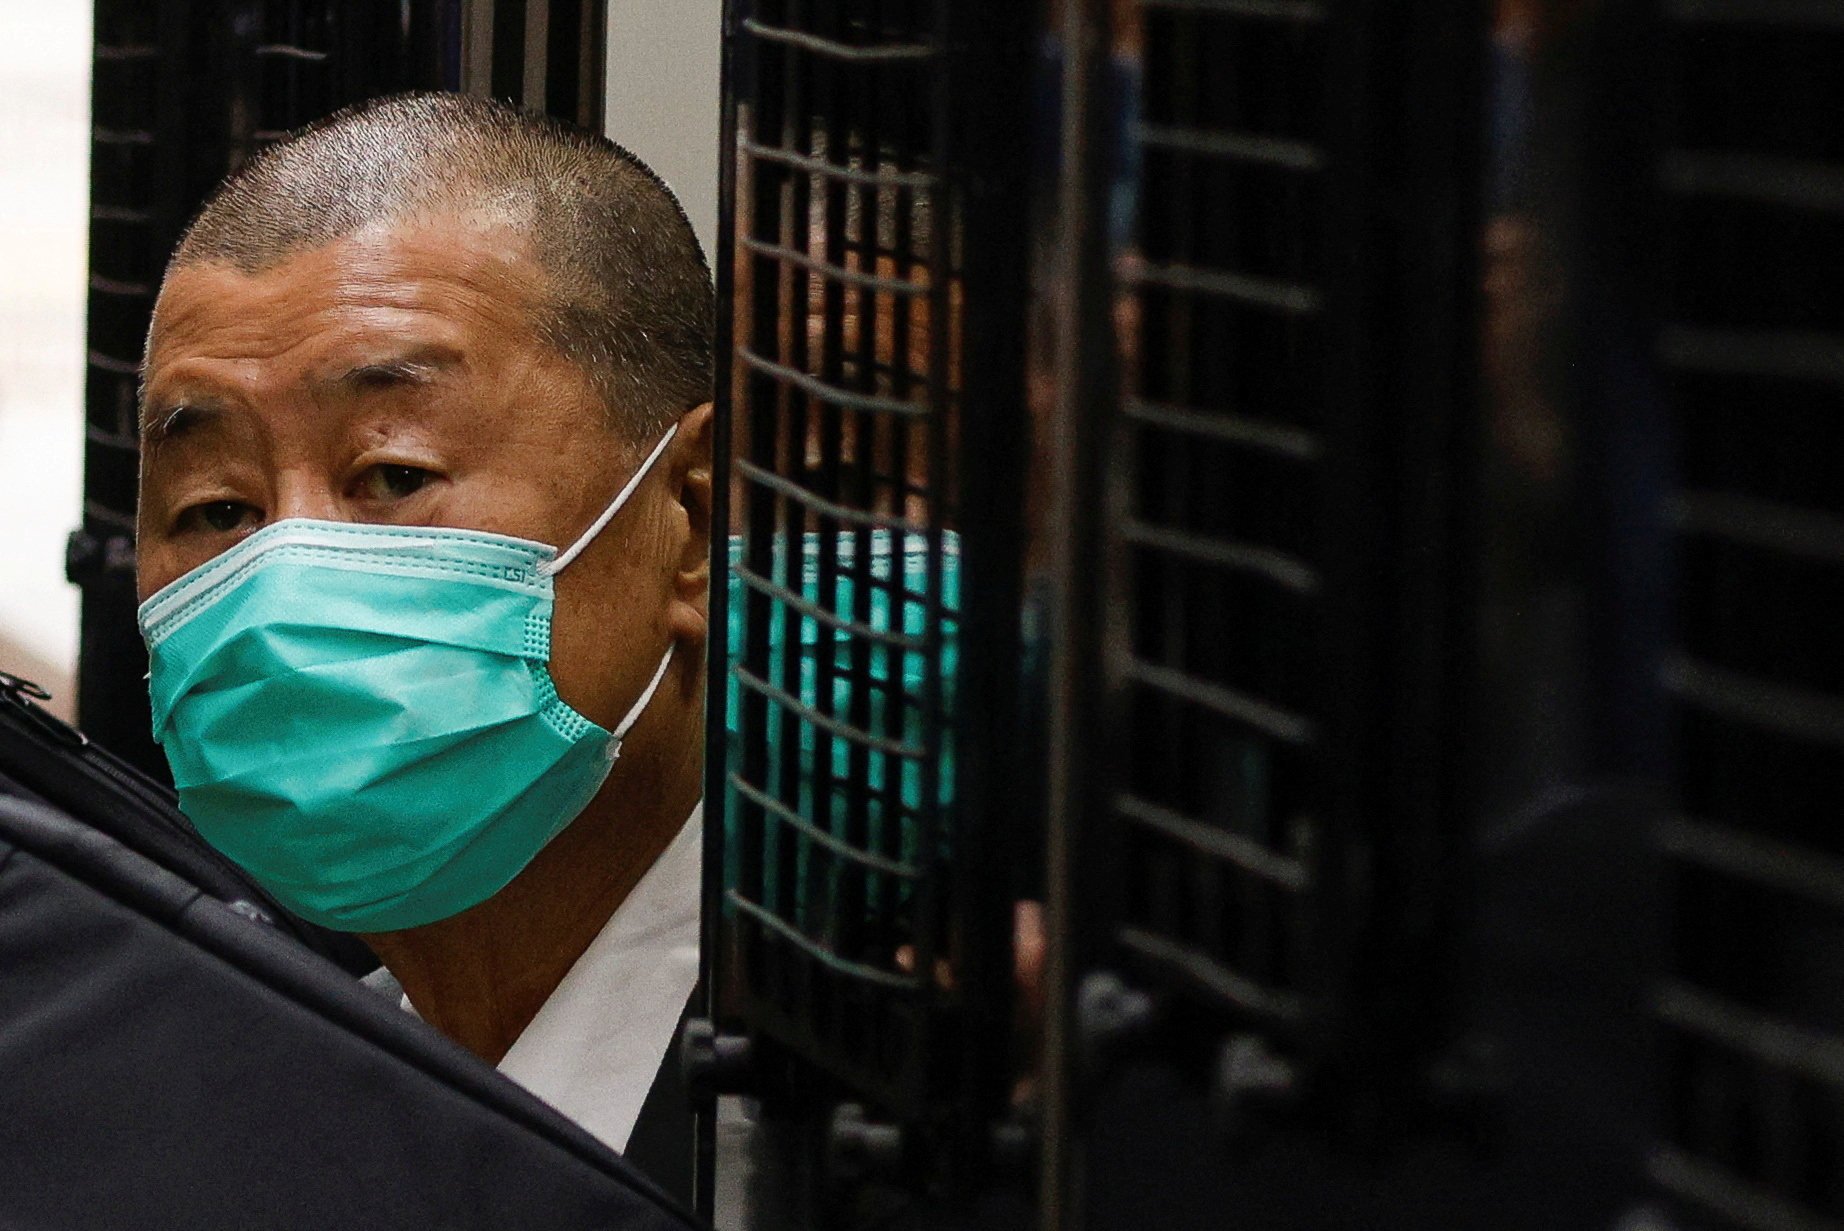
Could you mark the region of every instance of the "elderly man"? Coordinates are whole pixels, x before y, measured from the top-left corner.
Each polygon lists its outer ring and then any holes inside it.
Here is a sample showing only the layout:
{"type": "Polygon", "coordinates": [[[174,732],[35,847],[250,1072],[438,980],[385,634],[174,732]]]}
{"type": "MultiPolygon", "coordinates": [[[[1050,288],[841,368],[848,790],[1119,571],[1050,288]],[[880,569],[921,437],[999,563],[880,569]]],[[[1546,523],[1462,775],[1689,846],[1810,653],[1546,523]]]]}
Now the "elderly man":
{"type": "Polygon", "coordinates": [[[230,179],[203,209],[166,270],[146,353],[138,572],[157,736],[170,756],[183,807],[204,835],[306,919],[364,935],[416,1014],[623,1150],[696,983],[704,653],[709,549],[712,286],[693,232],[669,190],[639,162],[604,139],[479,99],[422,94],[352,109],[270,149],[230,179]]]}

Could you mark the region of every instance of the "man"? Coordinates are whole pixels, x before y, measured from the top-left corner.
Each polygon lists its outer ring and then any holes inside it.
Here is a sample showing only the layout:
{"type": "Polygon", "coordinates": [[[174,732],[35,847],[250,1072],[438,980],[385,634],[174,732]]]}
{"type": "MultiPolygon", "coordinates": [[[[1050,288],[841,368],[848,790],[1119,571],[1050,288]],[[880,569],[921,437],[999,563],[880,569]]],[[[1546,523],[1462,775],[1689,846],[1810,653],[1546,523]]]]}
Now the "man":
{"type": "Polygon", "coordinates": [[[421,94],[364,105],[269,149],[220,188],[186,235],[166,272],[145,355],[138,577],[157,725],[188,814],[204,834],[308,919],[362,934],[402,989],[406,1007],[621,1150],[629,1141],[696,982],[705,621],[709,546],[712,293],[706,264],[677,201],[642,164],[604,139],[479,99],[421,94]]]}

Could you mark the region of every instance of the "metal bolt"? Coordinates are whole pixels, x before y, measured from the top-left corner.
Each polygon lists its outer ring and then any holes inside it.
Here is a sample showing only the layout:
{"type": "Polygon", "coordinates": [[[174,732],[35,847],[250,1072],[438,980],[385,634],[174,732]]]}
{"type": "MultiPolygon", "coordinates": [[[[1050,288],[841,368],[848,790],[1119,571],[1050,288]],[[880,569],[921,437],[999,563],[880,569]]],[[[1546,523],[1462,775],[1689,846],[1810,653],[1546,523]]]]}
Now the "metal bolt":
{"type": "Polygon", "coordinates": [[[1155,1007],[1150,995],[1130,988],[1113,972],[1098,971],[1084,978],[1078,988],[1075,1019],[1079,1055],[1090,1068],[1103,1066],[1127,1043],[1149,1030],[1155,1015],[1155,1007]]]}
{"type": "Polygon", "coordinates": [[[1233,1141],[1245,1141],[1255,1129],[1268,1122],[1296,1096],[1296,1082],[1293,1067],[1274,1054],[1263,1037],[1252,1034],[1240,1034],[1228,1039],[1219,1056],[1213,1093],[1213,1102],[1219,1124],[1225,1135],[1233,1141]]]}
{"type": "Polygon", "coordinates": [[[704,1102],[721,1095],[746,1093],[752,1084],[755,1051],[748,1036],[720,1034],[711,1019],[691,1018],[686,1021],[681,1040],[680,1062],[687,1090],[694,1102],[704,1102]]]}
{"type": "Polygon", "coordinates": [[[828,1172],[833,1179],[848,1183],[872,1177],[888,1176],[896,1171],[904,1156],[904,1135],[901,1126],[869,1121],[861,1104],[848,1103],[837,1106],[831,1121],[828,1145],[828,1172]]]}

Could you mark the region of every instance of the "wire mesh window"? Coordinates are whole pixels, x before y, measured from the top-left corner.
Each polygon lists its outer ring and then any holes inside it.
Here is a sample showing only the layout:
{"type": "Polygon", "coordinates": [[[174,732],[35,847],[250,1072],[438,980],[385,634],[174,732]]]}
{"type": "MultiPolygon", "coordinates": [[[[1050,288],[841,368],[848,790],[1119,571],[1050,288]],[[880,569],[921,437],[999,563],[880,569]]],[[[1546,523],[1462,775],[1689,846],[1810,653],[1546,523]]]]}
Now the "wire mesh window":
{"type": "MultiPolygon", "coordinates": [[[[251,49],[252,87],[248,102],[253,113],[247,139],[256,147],[275,141],[309,117],[325,115],[337,105],[331,48],[334,34],[334,15],[322,7],[271,6],[256,16],[255,44],[251,49]]],[[[238,151],[240,161],[255,149],[238,151]]]]}
{"type": "Polygon", "coordinates": [[[1131,157],[1139,172],[1138,229],[1116,266],[1124,297],[1115,314],[1126,360],[1125,444],[1114,482],[1124,487],[1124,519],[1115,529],[1130,580],[1126,658],[1128,751],[1113,814],[1123,828],[1128,875],[1118,940],[1139,962],[1213,1000],[1272,1023],[1297,1016],[1296,964],[1307,937],[1301,908],[1315,799],[1320,720],[1316,697],[1322,530],[1318,514],[1323,406],[1326,151],[1323,145],[1327,30],[1315,5],[1209,6],[1142,3],[1136,15],[1143,46],[1143,86],[1131,157]]]}
{"type": "Polygon", "coordinates": [[[162,266],[170,219],[162,218],[156,163],[158,152],[150,118],[158,114],[162,81],[158,23],[151,5],[97,5],[91,171],[92,181],[89,305],[87,486],[91,495],[89,515],[122,532],[131,534],[137,451],[137,378],[140,350],[162,266]]]}
{"type": "Polygon", "coordinates": [[[732,50],[734,276],[730,471],[733,495],[727,698],[731,736],[725,785],[729,842],[722,909],[733,935],[735,1006],[755,1028],[891,1105],[915,1107],[926,1081],[925,1017],[947,993],[932,973],[945,955],[940,862],[955,806],[953,729],[959,624],[957,498],[951,455],[959,406],[960,272],[956,198],[940,121],[944,99],[943,4],[901,0],[840,6],[786,0],[749,6],[732,50]]]}
{"type": "Polygon", "coordinates": [[[1844,794],[1844,666],[1834,625],[1844,591],[1844,501],[1831,470],[1841,447],[1838,356],[1844,353],[1844,301],[1830,273],[1844,257],[1844,141],[1829,118],[1844,99],[1844,28],[1825,6],[1667,5],[1660,35],[1664,108],[1660,158],[1663,325],[1658,354],[1678,416],[1679,487],[1667,503],[1679,550],[1678,648],[1666,671],[1676,702],[1679,813],[1662,831],[1674,868],[1674,967],[1659,1000],[1668,1042],[1667,1138],[1654,1156],[1654,1177],[1704,1219],[1728,1226],[1817,1225],[1844,1215],[1838,1151],[1844,1139],[1844,979],[1844,849],[1834,820],[1844,794]]]}

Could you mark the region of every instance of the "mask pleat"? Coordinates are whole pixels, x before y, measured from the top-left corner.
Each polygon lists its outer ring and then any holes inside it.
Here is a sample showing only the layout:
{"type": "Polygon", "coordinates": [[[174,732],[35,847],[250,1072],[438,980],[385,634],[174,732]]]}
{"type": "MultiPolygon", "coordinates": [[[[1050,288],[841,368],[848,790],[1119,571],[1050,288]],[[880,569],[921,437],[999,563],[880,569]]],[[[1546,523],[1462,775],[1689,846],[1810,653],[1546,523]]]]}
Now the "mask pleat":
{"type": "MultiPolygon", "coordinates": [[[[502,887],[593,798],[609,768],[600,744],[541,737],[538,728],[514,721],[454,739],[432,739],[413,750],[418,756],[328,758],[292,768],[304,775],[326,772],[326,798],[265,798],[265,776],[214,783],[195,794],[210,797],[211,809],[239,819],[216,843],[235,860],[246,840],[257,847],[269,887],[305,907],[310,917],[345,904],[380,928],[380,906],[446,876],[443,894],[461,892],[477,902],[502,887]],[[482,823],[464,828],[435,804],[456,785],[444,767],[459,761],[478,767],[466,783],[465,814],[482,818],[482,823]],[[501,816],[546,817],[543,833],[487,823],[501,816]],[[340,880],[329,881],[328,866],[340,868],[340,880]]],[[[335,927],[347,923],[347,917],[331,913],[319,920],[335,927]]]]}
{"type": "Polygon", "coordinates": [[[172,750],[176,783],[183,786],[215,776],[212,766],[235,764],[246,778],[300,756],[303,749],[323,747],[326,724],[337,714],[342,739],[332,754],[343,755],[351,748],[411,748],[426,738],[460,737],[532,714],[542,707],[543,697],[534,668],[524,660],[489,657],[398,643],[386,652],[359,659],[341,659],[278,676],[196,694],[211,699],[188,724],[188,738],[172,750]]]}
{"type": "Polygon", "coordinates": [[[214,674],[261,680],[306,665],[371,654],[367,639],[440,646],[494,655],[545,655],[547,640],[530,629],[536,601],[548,612],[548,584],[535,585],[535,592],[508,590],[459,573],[439,586],[417,585],[415,579],[320,567],[309,562],[294,570],[283,563],[249,576],[200,614],[150,646],[152,690],[157,734],[170,714],[173,702],[214,674]]]}

